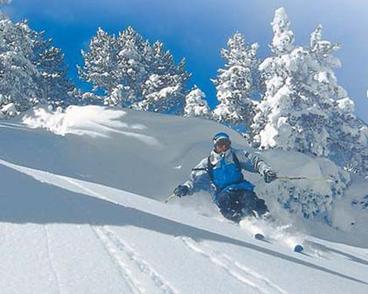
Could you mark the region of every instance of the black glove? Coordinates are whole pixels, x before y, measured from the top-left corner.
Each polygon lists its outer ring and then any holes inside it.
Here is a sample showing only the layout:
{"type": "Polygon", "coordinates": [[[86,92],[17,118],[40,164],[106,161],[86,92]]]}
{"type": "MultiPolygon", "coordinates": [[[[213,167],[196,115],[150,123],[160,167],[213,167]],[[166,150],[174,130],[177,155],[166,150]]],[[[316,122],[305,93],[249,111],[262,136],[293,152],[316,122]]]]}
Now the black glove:
{"type": "Polygon", "coordinates": [[[179,186],[175,188],[174,193],[177,197],[181,197],[185,196],[189,193],[189,189],[188,186],[184,185],[179,185],[179,186]]]}
{"type": "Polygon", "coordinates": [[[277,176],[276,173],[272,170],[270,169],[265,171],[263,177],[264,175],[264,181],[267,183],[269,183],[275,180],[276,178],[277,180],[277,176]]]}

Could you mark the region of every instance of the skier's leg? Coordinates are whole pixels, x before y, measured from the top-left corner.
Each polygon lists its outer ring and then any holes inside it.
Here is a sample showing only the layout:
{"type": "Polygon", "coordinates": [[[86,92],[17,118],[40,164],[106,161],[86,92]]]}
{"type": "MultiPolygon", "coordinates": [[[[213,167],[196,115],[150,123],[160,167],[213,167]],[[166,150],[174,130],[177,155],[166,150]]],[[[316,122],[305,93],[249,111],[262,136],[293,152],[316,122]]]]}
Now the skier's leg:
{"type": "Polygon", "coordinates": [[[237,191],[228,191],[224,192],[221,192],[221,193],[218,198],[219,199],[218,204],[218,206],[222,215],[226,218],[235,222],[239,223],[242,217],[241,208],[242,208],[242,204],[236,192],[239,192],[237,191]]]}
{"type": "Polygon", "coordinates": [[[238,222],[244,217],[242,210],[243,206],[242,200],[243,198],[243,191],[241,190],[233,190],[229,192],[229,206],[234,219],[238,222]]]}
{"type": "Polygon", "coordinates": [[[263,199],[258,198],[254,191],[246,190],[244,191],[243,202],[243,212],[244,216],[251,215],[258,217],[263,215],[269,211],[263,199]]]}
{"type": "Polygon", "coordinates": [[[243,190],[242,205],[242,211],[243,217],[250,216],[256,216],[256,214],[254,213],[256,206],[256,200],[254,192],[246,190],[243,190]]]}

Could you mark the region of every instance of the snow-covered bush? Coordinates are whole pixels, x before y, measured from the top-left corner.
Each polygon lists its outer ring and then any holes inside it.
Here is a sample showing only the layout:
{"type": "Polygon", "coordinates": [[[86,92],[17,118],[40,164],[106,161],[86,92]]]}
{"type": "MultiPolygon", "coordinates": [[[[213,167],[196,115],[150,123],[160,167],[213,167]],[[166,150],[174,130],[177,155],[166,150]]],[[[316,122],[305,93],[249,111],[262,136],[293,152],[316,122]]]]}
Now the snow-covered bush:
{"type": "Polygon", "coordinates": [[[350,182],[350,177],[348,173],[328,159],[322,158],[313,158],[297,152],[270,151],[263,154],[277,171],[278,177],[301,177],[306,179],[294,179],[296,180],[283,179],[277,180],[269,184],[263,184],[262,181],[257,184],[256,190],[257,194],[272,202],[275,201],[290,212],[306,218],[321,218],[330,221],[331,214],[335,200],[342,197],[350,182]]]}

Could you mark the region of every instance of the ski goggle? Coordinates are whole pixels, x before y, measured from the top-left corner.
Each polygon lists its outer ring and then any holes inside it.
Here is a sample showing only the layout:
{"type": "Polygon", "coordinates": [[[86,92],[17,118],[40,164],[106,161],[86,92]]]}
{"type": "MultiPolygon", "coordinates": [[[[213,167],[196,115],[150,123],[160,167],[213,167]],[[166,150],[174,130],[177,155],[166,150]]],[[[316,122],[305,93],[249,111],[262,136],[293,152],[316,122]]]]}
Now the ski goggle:
{"type": "Polygon", "coordinates": [[[214,148],[220,148],[224,147],[229,148],[231,144],[231,141],[227,138],[222,138],[218,140],[217,140],[214,146],[216,147],[214,148]]]}

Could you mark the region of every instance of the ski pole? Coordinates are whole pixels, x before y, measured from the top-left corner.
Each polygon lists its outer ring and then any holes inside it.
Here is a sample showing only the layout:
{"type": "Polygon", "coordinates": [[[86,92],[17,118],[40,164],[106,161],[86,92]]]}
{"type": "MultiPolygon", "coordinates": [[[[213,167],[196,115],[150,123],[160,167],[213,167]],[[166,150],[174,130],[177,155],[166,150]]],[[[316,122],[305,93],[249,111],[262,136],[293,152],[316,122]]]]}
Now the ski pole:
{"type": "Polygon", "coordinates": [[[175,194],[171,194],[164,202],[164,203],[168,203],[171,199],[175,198],[177,196],[175,194]]]}
{"type": "Polygon", "coordinates": [[[332,182],[333,180],[329,178],[323,177],[317,177],[311,178],[302,176],[296,177],[280,176],[278,176],[277,179],[286,180],[303,180],[320,181],[325,181],[332,182]]]}

